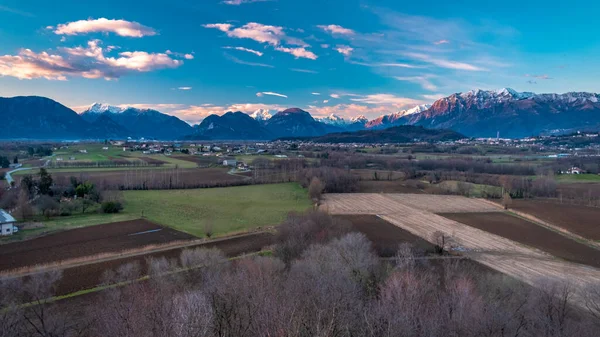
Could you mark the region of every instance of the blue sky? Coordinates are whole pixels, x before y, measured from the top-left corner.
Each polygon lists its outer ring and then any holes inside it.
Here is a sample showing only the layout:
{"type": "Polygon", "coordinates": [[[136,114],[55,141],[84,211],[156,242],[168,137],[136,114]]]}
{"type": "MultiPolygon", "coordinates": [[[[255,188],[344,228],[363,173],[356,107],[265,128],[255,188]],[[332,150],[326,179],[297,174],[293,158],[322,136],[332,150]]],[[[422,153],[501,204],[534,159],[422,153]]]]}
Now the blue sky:
{"type": "Polygon", "coordinates": [[[301,107],[320,117],[333,113],[346,117],[364,115],[370,118],[408,108],[457,92],[508,87],[521,91],[546,92],[587,91],[600,92],[600,32],[594,16],[600,7],[595,1],[444,1],[284,0],[273,1],[241,0],[213,0],[131,1],[125,0],[83,1],[1,0],[0,8],[0,96],[34,95],[47,96],[77,110],[94,102],[155,108],[195,124],[210,113],[240,110],[250,113],[259,108],[275,111],[289,107],[301,107]]]}

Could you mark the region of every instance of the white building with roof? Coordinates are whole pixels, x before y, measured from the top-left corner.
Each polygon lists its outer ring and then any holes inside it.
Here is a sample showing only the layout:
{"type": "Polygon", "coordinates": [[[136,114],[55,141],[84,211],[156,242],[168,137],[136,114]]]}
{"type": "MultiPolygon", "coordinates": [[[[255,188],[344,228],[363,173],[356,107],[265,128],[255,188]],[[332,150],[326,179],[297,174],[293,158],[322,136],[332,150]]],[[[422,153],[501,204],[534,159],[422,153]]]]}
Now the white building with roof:
{"type": "Polygon", "coordinates": [[[0,236],[12,235],[14,233],[18,232],[18,227],[14,225],[16,223],[16,219],[13,217],[7,212],[2,209],[0,209],[0,236]]]}

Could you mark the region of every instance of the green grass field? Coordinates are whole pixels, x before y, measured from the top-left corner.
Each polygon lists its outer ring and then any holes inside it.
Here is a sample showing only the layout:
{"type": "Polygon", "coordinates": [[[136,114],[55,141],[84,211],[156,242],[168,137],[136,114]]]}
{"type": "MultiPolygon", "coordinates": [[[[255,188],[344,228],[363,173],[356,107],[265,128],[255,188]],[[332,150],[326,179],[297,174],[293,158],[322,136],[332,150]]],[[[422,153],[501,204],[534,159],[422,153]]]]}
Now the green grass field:
{"type": "Polygon", "coordinates": [[[205,223],[212,223],[215,235],[237,232],[262,226],[276,225],[283,221],[289,211],[303,211],[309,208],[311,204],[306,191],[296,183],[288,184],[256,185],[236,187],[205,189],[157,191],[129,191],[125,192],[126,203],[125,207],[126,213],[141,216],[142,212],[150,220],[198,236],[204,236],[205,223]]]}
{"type": "Polygon", "coordinates": [[[600,182],[600,175],[592,174],[562,174],[560,175],[556,175],[555,178],[559,183],[574,183],[579,182],[583,183],[590,182],[600,182]]]}
{"type": "Polygon", "coordinates": [[[304,211],[312,206],[306,191],[294,182],[285,184],[255,185],[236,187],[178,190],[124,191],[125,208],[120,214],[104,214],[95,212],[91,209],[84,214],[53,218],[47,221],[42,220],[44,228],[26,230],[12,236],[1,238],[0,242],[6,242],[27,239],[41,234],[63,230],[106,223],[136,219],[144,216],[151,221],[177,229],[200,237],[204,236],[205,225],[209,220],[213,225],[213,231],[215,236],[238,232],[263,226],[278,225],[290,211],[304,211]]]}

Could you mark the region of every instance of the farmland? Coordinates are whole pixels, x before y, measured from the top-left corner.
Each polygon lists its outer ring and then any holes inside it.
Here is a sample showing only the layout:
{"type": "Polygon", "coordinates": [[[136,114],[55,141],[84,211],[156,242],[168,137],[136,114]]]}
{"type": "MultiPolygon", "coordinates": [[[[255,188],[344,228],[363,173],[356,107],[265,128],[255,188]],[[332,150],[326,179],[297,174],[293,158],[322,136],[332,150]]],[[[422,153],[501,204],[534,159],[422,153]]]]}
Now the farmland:
{"type": "Polygon", "coordinates": [[[511,209],[532,215],[541,220],[562,228],[579,235],[587,239],[598,241],[600,240],[600,208],[566,204],[542,202],[531,200],[514,200],[511,206],[511,209]]]}
{"type": "MultiPolygon", "coordinates": [[[[378,215],[383,219],[426,240],[432,241],[435,234],[441,233],[449,238],[451,242],[449,249],[469,257],[491,268],[534,286],[542,278],[559,282],[566,282],[581,287],[593,284],[600,278],[600,270],[574,263],[566,262],[538,249],[527,247],[520,243],[506,238],[438,215],[432,212],[461,213],[470,212],[471,216],[482,214],[489,214],[491,208],[496,207],[496,213],[502,214],[502,210],[486,201],[464,198],[427,195],[394,194],[330,194],[325,196],[322,208],[332,214],[369,214],[378,215]]],[[[577,258],[586,260],[590,257],[573,250],[570,254],[575,254],[577,258]]],[[[562,251],[569,253],[569,249],[562,251]]]]}
{"type": "Polygon", "coordinates": [[[235,184],[244,181],[244,177],[228,174],[228,168],[204,168],[182,169],[160,169],[137,169],[121,170],[70,172],[56,172],[52,173],[53,177],[59,182],[63,181],[67,182],[70,177],[75,177],[81,181],[89,181],[106,189],[156,189],[179,188],[198,188],[205,187],[224,186],[228,184],[235,184]]]}
{"type": "Polygon", "coordinates": [[[126,213],[142,214],[150,220],[200,237],[204,236],[205,226],[210,225],[213,229],[215,236],[259,227],[276,225],[280,223],[290,211],[304,211],[311,206],[305,190],[295,183],[284,184],[257,185],[211,189],[153,191],[128,191],[124,193],[126,200],[126,213]]]}
{"type": "Polygon", "coordinates": [[[442,216],[456,221],[520,243],[538,249],[565,260],[600,268],[600,250],[588,246],[565,237],[557,233],[523,219],[504,213],[497,212],[495,213],[461,213],[441,214],[442,216]]]}
{"type": "Polygon", "coordinates": [[[111,252],[128,250],[150,245],[161,244],[174,241],[181,241],[195,239],[193,236],[154,224],[144,220],[118,222],[76,229],[50,235],[30,240],[26,244],[16,243],[0,245],[0,271],[42,264],[111,252]]]}
{"type": "Polygon", "coordinates": [[[364,233],[373,244],[375,249],[380,256],[388,257],[394,255],[397,251],[400,244],[404,243],[408,243],[419,249],[426,251],[432,251],[434,247],[431,243],[382,219],[374,215],[337,215],[336,217],[345,221],[351,224],[353,230],[364,233]]]}
{"type": "Polygon", "coordinates": [[[273,235],[268,233],[255,233],[251,234],[215,240],[207,242],[164,250],[151,253],[132,254],[126,257],[104,260],[94,263],[93,261],[87,264],[83,264],[63,269],[63,276],[57,285],[56,296],[60,296],[69,294],[83,290],[92,289],[101,284],[103,280],[103,276],[107,270],[114,270],[123,265],[131,263],[138,263],[141,267],[142,276],[148,274],[148,267],[147,262],[149,258],[162,258],[179,260],[180,253],[185,249],[200,248],[217,248],[224,252],[228,257],[232,257],[247,253],[260,251],[264,247],[273,243],[273,235]]]}
{"type": "Polygon", "coordinates": [[[117,214],[94,213],[91,209],[87,214],[54,217],[43,221],[43,227],[20,232],[2,241],[23,239],[62,230],[121,221],[135,220],[143,216],[152,222],[179,230],[198,237],[204,237],[207,223],[212,227],[213,235],[220,236],[234,232],[242,232],[259,227],[278,225],[290,211],[303,211],[312,206],[305,190],[295,183],[281,184],[255,185],[218,188],[157,191],[123,191],[125,209],[117,214]]]}

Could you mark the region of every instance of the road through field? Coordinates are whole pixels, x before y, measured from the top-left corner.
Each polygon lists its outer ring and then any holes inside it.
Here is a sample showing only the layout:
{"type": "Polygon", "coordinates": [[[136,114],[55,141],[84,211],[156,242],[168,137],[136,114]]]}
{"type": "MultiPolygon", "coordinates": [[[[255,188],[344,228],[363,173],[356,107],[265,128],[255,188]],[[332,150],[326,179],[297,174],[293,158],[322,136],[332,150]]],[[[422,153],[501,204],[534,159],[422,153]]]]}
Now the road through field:
{"type": "MultiPolygon", "coordinates": [[[[489,212],[493,205],[481,200],[452,196],[430,196],[426,195],[360,194],[326,194],[322,208],[332,214],[374,214],[395,225],[431,242],[435,232],[442,232],[451,238],[453,249],[487,266],[534,286],[539,286],[545,281],[569,283],[579,290],[591,284],[597,284],[600,279],[600,269],[561,260],[541,251],[502,237],[449,219],[433,213],[432,211],[441,210],[446,213],[489,212]]],[[[495,211],[503,211],[498,206],[495,211]]]]}

